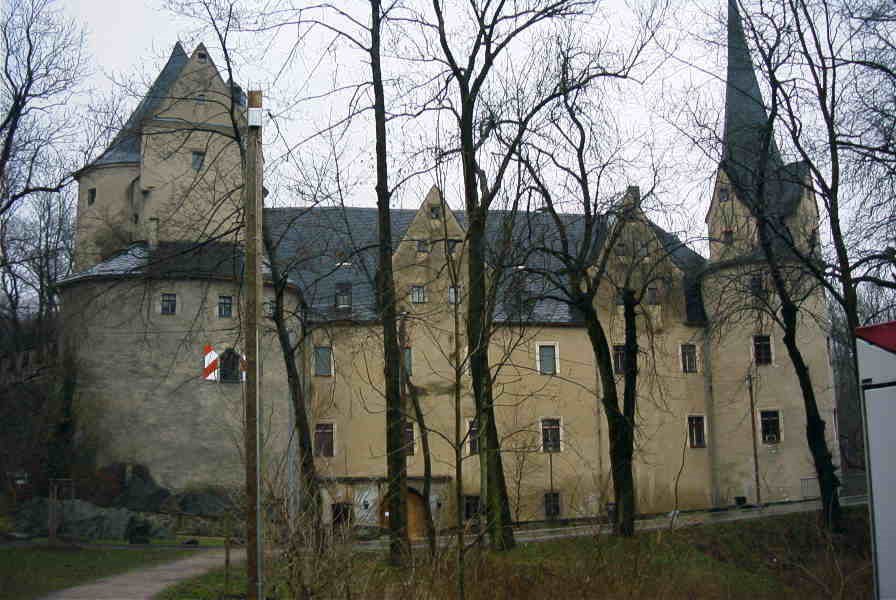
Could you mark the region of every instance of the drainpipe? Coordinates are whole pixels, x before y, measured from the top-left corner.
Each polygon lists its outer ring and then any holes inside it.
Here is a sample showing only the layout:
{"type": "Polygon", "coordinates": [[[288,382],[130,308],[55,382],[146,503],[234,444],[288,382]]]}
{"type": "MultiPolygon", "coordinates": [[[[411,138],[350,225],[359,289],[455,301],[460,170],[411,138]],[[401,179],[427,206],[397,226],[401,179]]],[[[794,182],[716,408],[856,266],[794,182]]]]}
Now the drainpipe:
{"type": "Polygon", "coordinates": [[[720,503],[719,475],[717,437],[714,402],[714,392],[712,372],[712,351],[711,328],[708,324],[703,331],[702,353],[704,382],[704,399],[708,433],[709,476],[709,481],[711,496],[712,507],[718,507],[720,503]]]}

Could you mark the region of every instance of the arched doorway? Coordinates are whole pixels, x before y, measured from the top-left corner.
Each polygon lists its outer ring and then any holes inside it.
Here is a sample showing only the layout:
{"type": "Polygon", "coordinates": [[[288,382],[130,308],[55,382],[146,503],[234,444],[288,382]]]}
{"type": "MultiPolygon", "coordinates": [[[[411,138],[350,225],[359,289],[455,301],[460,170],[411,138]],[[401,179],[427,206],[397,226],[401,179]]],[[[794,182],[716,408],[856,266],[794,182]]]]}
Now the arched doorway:
{"type": "MultiPolygon", "coordinates": [[[[412,488],[408,488],[407,495],[408,525],[408,533],[410,540],[425,538],[425,501],[422,495],[412,488]]],[[[386,499],[385,495],[382,495],[380,505],[380,525],[385,528],[388,527],[388,521],[386,499]]]]}

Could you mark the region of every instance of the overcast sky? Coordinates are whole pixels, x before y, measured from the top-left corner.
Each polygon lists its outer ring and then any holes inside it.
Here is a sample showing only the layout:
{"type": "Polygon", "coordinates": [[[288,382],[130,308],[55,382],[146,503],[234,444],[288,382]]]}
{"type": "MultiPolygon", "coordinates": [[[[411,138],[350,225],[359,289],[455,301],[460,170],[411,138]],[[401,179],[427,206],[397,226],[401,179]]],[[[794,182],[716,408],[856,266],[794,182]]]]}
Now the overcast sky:
{"type": "MultiPolygon", "coordinates": [[[[699,38],[719,37],[719,24],[714,20],[722,11],[723,2],[692,2],[681,0],[674,5],[673,16],[666,28],[666,47],[675,50],[676,58],[665,62],[661,70],[647,85],[631,88],[619,106],[622,122],[632,131],[639,129],[652,135],[662,132],[658,148],[669,178],[662,191],[670,201],[685,207],[675,219],[681,229],[701,229],[714,170],[700,152],[688,147],[667,123],[669,105],[679,91],[696,85],[713,101],[718,101],[722,93],[720,53],[709,51],[699,38]]],[[[164,3],[158,0],[65,0],[62,4],[67,12],[84,26],[94,71],[89,86],[99,92],[113,89],[112,78],[151,81],[167,58],[175,41],[182,40],[190,53],[196,42],[196,24],[163,9],[164,3]]],[[[245,87],[262,87],[267,95],[266,107],[276,111],[297,91],[293,86],[288,93],[269,83],[278,77],[271,69],[270,53],[246,55],[237,79],[245,87]],[[248,72],[259,81],[248,81],[248,72]]],[[[416,207],[433,181],[425,177],[398,196],[398,206],[416,207]]],[[[326,86],[330,82],[315,80],[328,77],[307,64],[313,53],[303,58],[305,71],[293,77],[305,80],[300,93],[312,94],[314,85],[326,86]]],[[[321,106],[316,104],[310,111],[284,125],[287,136],[300,137],[303,133],[298,121],[324,120],[332,116],[320,116],[321,106]]],[[[612,17],[625,14],[623,0],[607,0],[606,10],[612,17]]],[[[625,39],[626,22],[617,20],[610,28],[612,38],[625,39]]],[[[459,187],[452,194],[451,185],[446,185],[446,198],[456,207],[459,187]]],[[[211,40],[205,40],[219,68],[223,63],[211,40]]],[[[373,195],[369,193],[355,199],[354,203],[371,204],[373,195]]],[[[641,181],[618,182],[619,190],[641,181]]]]}

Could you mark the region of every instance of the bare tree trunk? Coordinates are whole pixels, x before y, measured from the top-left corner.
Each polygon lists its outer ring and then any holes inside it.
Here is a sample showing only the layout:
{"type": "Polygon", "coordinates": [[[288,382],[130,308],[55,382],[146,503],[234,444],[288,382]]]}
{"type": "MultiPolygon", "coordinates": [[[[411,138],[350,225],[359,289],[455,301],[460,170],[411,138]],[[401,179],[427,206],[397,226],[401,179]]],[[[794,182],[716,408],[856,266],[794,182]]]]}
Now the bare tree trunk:
{"type": "Polygon", "coordinates": [[[392,241],[390,211],[390,191],[388,181],[386,118],[383,80],[380,55],[382,18],[381,0],[371,0],[371,44],[370,51],[374,99],[376,170],[376,191],[377,195],[379,252],[376,281],[379,313],[383,329],[385,395],[386,399],[387,503],[389,515],[390,545],[389,562],[394,565],[402,565],[409,550],[407,526],[407,480],[404,441],[404,417],[400,385],[400,368],[401,354],[397,337],[396,298],[392,266],[392,241]]]}

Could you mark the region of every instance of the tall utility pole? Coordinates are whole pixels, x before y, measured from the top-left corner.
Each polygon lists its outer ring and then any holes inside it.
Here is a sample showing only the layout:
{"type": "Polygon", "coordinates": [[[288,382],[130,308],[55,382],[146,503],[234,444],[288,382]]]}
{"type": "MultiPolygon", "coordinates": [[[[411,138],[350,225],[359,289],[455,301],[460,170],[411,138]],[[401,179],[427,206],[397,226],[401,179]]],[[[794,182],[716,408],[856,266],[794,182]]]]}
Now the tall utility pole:
{"type": "Polygon", "coordinates": [[[756,492],[756,502],[757,506],[761,506],[761,494],[759,468],[756,427],[756,420],[755,403],[753,381],[753,376],[751,371],[747,376],[747,381],[750,403],[750,414],[752,437],[752,444],[754,468],[754,473],[756,492]]]}
{"type": "Polygon", "coordinates": [[[245,446],[247,511],[246,515],[248,600],[263,600],[263,552],[261,514],[259,509],[260,471],[258,408],[260,396],[259,323],[261,314],[262,290],[261,260],[262,256],[262,212],[261,119],[262,91],[250,91],[248,95],[248,130],[246,138],[246,158],[244,182],[245,254],[245,278],[247,294],[245,313],[246,333],[245,338],[247,367],[245,393],[246,402],[245,423],[245,446]]]}

